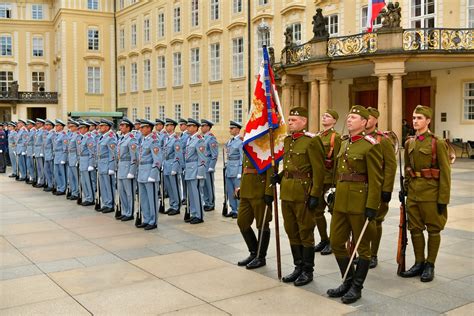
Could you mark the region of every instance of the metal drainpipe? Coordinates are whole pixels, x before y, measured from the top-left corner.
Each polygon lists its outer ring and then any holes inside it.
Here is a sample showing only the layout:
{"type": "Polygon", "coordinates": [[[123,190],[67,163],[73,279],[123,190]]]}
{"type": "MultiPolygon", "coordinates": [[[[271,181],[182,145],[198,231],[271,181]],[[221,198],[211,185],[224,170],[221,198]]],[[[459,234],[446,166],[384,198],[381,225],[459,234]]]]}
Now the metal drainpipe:
{"type": "Polygon", "coordinates": [[[115,112],[117,111],[118,107],[118,77],[117,58],[117,36],[116,29],[117,24],[116,17],[116,1],[113,1],[114,5],[113,4],[114,13],[113,11],[114,17],[114,55],[115,75],[115,112]]]}

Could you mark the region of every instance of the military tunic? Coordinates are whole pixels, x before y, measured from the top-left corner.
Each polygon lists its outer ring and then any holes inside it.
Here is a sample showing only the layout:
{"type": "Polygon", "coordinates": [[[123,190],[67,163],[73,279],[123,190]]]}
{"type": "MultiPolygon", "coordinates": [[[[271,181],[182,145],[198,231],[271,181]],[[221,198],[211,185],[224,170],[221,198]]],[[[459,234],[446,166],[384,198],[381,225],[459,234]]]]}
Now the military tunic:
{"type": "Polygon", "coordinates": [[[0,173],[4,173],[6,172],[7,162],[7,158],[6,158],[8,147],[7,133],[2,129],[1,131],[0,129],[0,173]]]}
{"type": "Polygon", "coordinates": [[[80,177],[83,195],[83,202],[93,202],[96,186],[96,174],[94,169],[95,165],[96,145],[96,140],[91,132],[87,132],[79,137],[78,142],[79,167],[80,177]]]}
{"type": "Polygon", "coordinates": [[[28,135],[28,131],[26,127],[22,126],[19,130],[17,136],[17,151],[19,170],[19,179],[22,180],[26,180],[27,171],[26,162],[26,156],[28,135]]]}
{"type": "Polygon", "coordinates": [[[43,133],[43,150],[45,159],[44,164],[44,171],[45,181],[49,190],[53,188],[55,184],[54,179],[54,140],[56,136],[56,132],[53,130],[43,133]]]}
{"type": "MultiPolygon", "coordinates": [[[[342,142],[340,151],[337,156],[337,179],[335,203],[332,218],[330,232],[330,240],[331,246],[336,257],[340,258],[349,256],[345,245],[351,234],[354,241],[358,240],[366,219],[365,214],[366,207],[378,211],[381,199],[381,191],[383,176],[381,147],[377,140],[368,135],[359,134],[351,137],[342,142]]],[[[357,251],[361,259],[370,260],[371,255],[369,244],[375,228],[374,222],[371,221],[368,226],[357,251]]]]}
{"type": "Polygon", "coordinates": [[[34,147],[36,131],[37,129],[34,127],[28,131],[27,146],[27,171],[29,180],[33,182],[36,182],[36,172],[34,162],[34,147]]]}
{"type": "Polygon", "coordinates": [[[66,192],[66,173],[67,151],[67,141],[66,137],[67,137],[65,130],[58,132],[57,131],[53,142],[54,158],[54,179],[56,186],[56,192],[66,192]]]}
{"type": "Polygon", "coordinates": [[[41,128],[37,129],[34,142],[34,154],[36,161],[37,183],[39,187],[45,183],[44,174],[44,161],[43,140],[44,142],[43,134],[47,132],[46,131],[42,126],[41,128]]]}
{"type": "Polygon", "coordinates": [[[173,210],[180,211],[181,201],[180,194],[178,173],[182,172],[181,171],[181,167],[182,153],[181,144],[178,136],[174,133],[165,137],[163,144],[163,150],[164,160],[163,164],[164,186],[169,196],[169,201],[170,207],[169,211],[173,210]]]}
{"type": "Polygon", "coordinates": [[[8,134],[8,141],[9,151],[8,151],[11,163],[12,169],[12,176],[16,176],[17,174],[17,164],[16,153],[17,131],[16,131],[12,129],[8,134]]]}
{"type": "Polygon", "coordinates": [[[206,170],[204,186],[203,188],[204,206],[205,209],[214,209],[215,205],[215,196],[214,177],[215,167],[217,162],[218,154],[218,143],[216,138],[214,134],[209,132],[203,136],[205,144],[206,152],[205,150],[206,162],[206,170]]]}
{"type": "Polygon", "coordinates": [[[115,189],[116,151],[117,140],[116,135],[113,131],[109,131],[101,135],[97,143],[97,166],[101,198],[101,206],[107,208],[113,208],[115,193],[115,189]]]}
{"type": "Polygon", "coordinates": [[[78,197],[80,192],[79,191],[79,174],[78,165],[79,161],[78,156],[78,146],[77,142],[80,137],[79,132],[71,132],[68,137],[67,141],[68,159],[68,171],[67,175],[72,197],[78,197]]]}
{"type": "Polygon", "coordinates": [[[133,217],[134,197],[135,193],[134,184],[134,179],[137,173],[138,167],[138,147],[137,140],[132,132],[130,132],[120,137],[117,148],[118,166],[117,174],[118,182],[118,189],[120,198],[121,210],[122,216],[133,217]]]}
{"type": "Polygon", "coordinates": [[[190,214],[191,218],[195,218],[203,220],[204,205],[202,199],[202,187],[203,189],[206,173],[206,166],[205,145],[204,138],[196,132],[195,134],[189,137],[185,154],[185,177],[188,196],[190,209],[190,214]]]}
{"type": "Polygon", "coordinates": [[[225,168],[225,176],[226,188],[227,192],[226,193],[231,209],[231,214],[237,214],[239,201],[235,198],[234,193],[236,189],[240,187],[240,182],[242,170],[243,150],[243,142],[241,137],[238,135],[231,138],[225,145],[226,156],[227,156],[225,168]]]}

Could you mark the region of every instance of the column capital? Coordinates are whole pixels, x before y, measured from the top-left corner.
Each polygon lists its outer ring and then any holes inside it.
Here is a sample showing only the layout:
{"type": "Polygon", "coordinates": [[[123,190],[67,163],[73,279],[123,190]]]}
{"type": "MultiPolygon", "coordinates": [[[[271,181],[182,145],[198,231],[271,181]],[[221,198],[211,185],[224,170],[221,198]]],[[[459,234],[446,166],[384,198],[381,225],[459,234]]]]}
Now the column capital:
{"type": "Polygon", "coordinates": [[[408,73],[392,73],[391,75],[393,78],[394,79],[400,79],[408,73]]]}

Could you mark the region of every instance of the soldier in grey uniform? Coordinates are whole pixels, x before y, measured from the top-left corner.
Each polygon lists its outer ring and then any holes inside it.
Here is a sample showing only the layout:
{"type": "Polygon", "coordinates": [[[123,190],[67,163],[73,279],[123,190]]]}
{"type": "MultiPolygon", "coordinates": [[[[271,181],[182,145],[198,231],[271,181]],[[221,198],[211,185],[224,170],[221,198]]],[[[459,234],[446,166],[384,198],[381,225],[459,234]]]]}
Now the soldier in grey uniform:
{"type": "Polygon", "coordinates": [[[179,136],[174,132],[177,125],[177,122],[169,118],[165,119],[165,128],[167,135],[164,140],[163,147],[164,162],[163,163],[164,187],[169,196],[169,202],[170,206],[166,213],[171,216],[176,215],[180,213],[181,202],[180,195],[178,174],[181,172],[181,161],[183,158],[183,154],[179,136]]]}
{"type": "Polygon", "coordinates": [[[16,123],[12,122],[8,122],[8,137],[9,155],[11,163],[12,170],[12,174],[9,175],[10,178],[14,178],[18,175],[16,174],[17,170],[16,149],[17,138],[16,123]]]}
{"type": "Polygon", "coordinates": [[[226,192],[231,211],[224,216],[236,219],[238,216],[239,201],[235,197],[235,190],[240,187],[240,182],[242,170],[243,152],[243,141],[240,135],[240,131],[242,127],[240,124],[234,121],[230,121],[229,130],[231,136],[232,136],[225,146],[227,159],[225,166],[225,172],[226,192]]]}
{"type": "Polygon", "coordinates": [[[28,133],[26,126],[26,120],[19,119],[17,124],[18,128],[17,139],[17,152],[18,162],[19,174],[17,180],[20,181],[26,181],[27,172],[26,161],[28,133]]]}
{"type": "Polygon", "coordinates": [[[159,140],[157,134],[151,130],[153,130],[154,123],[148,120],[141,120],[141,132],[143,136],[139,152],[138,159],[139,164],[138,169],[138,179],[140,204],[142,215],[142,223],[136,227],[143,228],[146,230],[151,230],[157,228],[157,209],[158,205],[157,198],[157,185],[160,180],[159,178],[162,159],[162,153],[159,144],[159,140]]]}
{"type": "Polygon", "coordinates": [[[208,120],[202,119],[201,122],[201,131],[204,139],[206,151],[205,150],[206,160],[206,174],[205,181],[203,189],[204,203],[204,211],[210,211],[214,210],[215,206],[215,194],[214,177],[215,167],[217,162],[218,152],[219,149],[217,140],[214,134],[210,132],[211,128],[213,127],[214,123],[208,120]]]}
{"type": "Polygon", "coordinates": [[[183,158],[180,162],[181,166],[181,168],[179,176],[181,180],[182,191],[181,201],[183,205],[186,203],[186,198],[187,194],[185,176],[184,177],[185,163],[184,154],[186,149],[187,141],[189,137],[189,134],[187,130],[187,120],[180,118],[178,122],[179,124],[179,128],[181,132],[180,137],[181,149],[183,154],[183,158]]]}
{"type": "Polygon", "coordinates": [[[68,168],[67,177],[69,185],[71,191],[71,195],[67,199],[73,200],[77,200],[79,196],[79,185],[78,158],[77,151],[78,153],[77,142],[79,136],[78,129],[79,123],[71,119],[68,123],[68,127],[69,131],[67,139],[67,164],[68,168]]]}
{"type": "Polygon", "coordinates": [[[43,135],[46,131],[45,132],[44,126],[45,120],[38,118],[36,120],[36,125],[37,129],[36,134],[34,140],[34,156],[36,160],[36,172],[37,178],[36,184],[33,186],[37,188],[43,187],[45,183],[44,174],[44,157],[43,142],[44,140],[43,135]]]}
{"type": "Polygon", "coordinates": [[[36,182],[36,178],[34,164],[34,145],[36,130],[35,126],[36,124],[34,120],[28,119],[27,122],[28,135],[27,140],[26,162],[27,170],[27,176],[26,183],[28,184],[32,184],[36,182]]]}
{"type": "Polygon", "coordinates": [[[187,125],[190,136],[187,143],[185,154],[185,177],[190,209],[190,217],[187,221],[192,224],[198,224],[203,222],[203,210],[204,212],[202,197],[202,189],[206,174],[207,168],[205,151],[206,151],[204,139],[198,132],[198,129],[201,123],[189,117],[187,125]]]}
{"type": "Polygon", "coordinates": [[[54,179],[56,186],[56,191],[52,194],[57,195],[64,195],[66,190],[66,173],[67,151],[67,136],[65,130],[64,132],[65,123],[59,119],[55,119],[55,126],[56,134],[53,142],[54,156],[54,179]]]}
{"type": "Polygon", "coordinates": [[[88,122],[83,121],[79,123],[79,134],[77,142],[78,157],[79,161],[80,184],[82,188],[82,201],[81,205],[86,206],[94,205],[94,196],[95,192],[93,188],[95,187],[95,180],[93,180],[92,174],[95,174],[94,168],[95,164],[96,146],[96,142],[95,138],[89,130],[90,126],[88,122]]]}
{"type": "Polygon", "coordinates": [[[42,190],[48,192],[53,191],[54,181],[53,179],[54,175],[54,141],[56,134],[52,127],[56,124],[51,120],[47,119],[45,122],[43,137],[43,141],[44,163],[44,174],[46,187],[42,190]]]}
{"type": "Polygon", "coordinates": [[[116,154],[117,138],[115,133],[111,129],[113,125],[112,121],[105,119],[101,119],[99,126],[101,135],[97,143],[97,167],[99,180],[101,199],[101,208],[98,210],[104,213],[109,213],[114,211],[115,182],[116,158],[116,154]]]}
{"type": "Polygon", "coordinates": [[[138,167],[138,147],[137,140],[134,134],[131,132],[134,125],[128,118],[123,118],[120,124],[120,128],[121,136],[118,143],[118,169],[117,173],[118,181],[118,185],[121,207],[121,215],[118,219],[122,221],[128,221],[133,219],[134,205],[134,195],[135,191],[134,184],[134,179],[136,175],[138,167]]]}

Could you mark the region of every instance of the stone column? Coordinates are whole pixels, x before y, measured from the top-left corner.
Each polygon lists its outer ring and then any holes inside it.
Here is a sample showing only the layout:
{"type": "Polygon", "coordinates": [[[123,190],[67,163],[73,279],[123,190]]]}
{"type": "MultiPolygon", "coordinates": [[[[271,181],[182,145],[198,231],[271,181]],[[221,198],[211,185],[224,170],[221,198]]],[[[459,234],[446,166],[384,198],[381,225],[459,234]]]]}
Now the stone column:
{"type": "MultiPolygon", "coordinates": [[[[403,73],[399,74],[392,74],[392,93],[391,116],[391,129],[397,136],[400,141],[402,140],[402,122],[403,116],[402,118],[403,113],[402,108],[403,110],[402,97],[402,76],[405,74],[403,73]]],[[[401,146],[404,144],[400,144],[401,146]]]]}
{"type": "Polygon", "coordinates": [[[298,86],[299,90],[300,100],[300,106],[307,108],[308,108],[308,94],[307,83],[304,83],[298,86]]]}
{"type": "Polygon", "coordinates": [[[388,93],[387,74],[378,74],[378,109],[380,113],[378,120],[378,128],[383,131],[388,130],[388,93]]]}
{"type": "Polygon", "coordinates": [[[329,107],[330,95],[331,91],[330,90],[329,80],[327,79],[322,79],[319,81],[320,85],[319,89],[320,95],[320,102],[319,113],[321,114],[326,112],[329,107]]]}
{"type": "Polygon", "coordinates": [[[283,85],[282,88],[282,97],[281,102],[283,113],[285,118],[289,117],[288,116],[290,105],[291,100],[290,97],[291,92],[290,87],[289,85],[283,85]]]}
{"type": "Polygon", "coordinates": [[[301,85],[298,84],[293,86],[293,98],[292,107],[298,107],[303,106],[300,101],[300,89],[301,85]]]}
{"type": "Polygon", "coordinates": [[[319,111],[320,101],[319,84],[318,80],[312,80],[310,83],[310,102],[308,102],[309,115],[309,119],[308,128],[310,132],[315,132],[319,130],[319,125],[320,125],[319,121],[320,117],[320,109],[319,111]]]}

